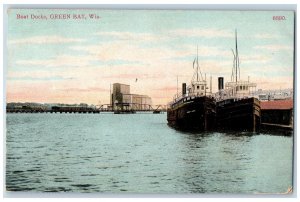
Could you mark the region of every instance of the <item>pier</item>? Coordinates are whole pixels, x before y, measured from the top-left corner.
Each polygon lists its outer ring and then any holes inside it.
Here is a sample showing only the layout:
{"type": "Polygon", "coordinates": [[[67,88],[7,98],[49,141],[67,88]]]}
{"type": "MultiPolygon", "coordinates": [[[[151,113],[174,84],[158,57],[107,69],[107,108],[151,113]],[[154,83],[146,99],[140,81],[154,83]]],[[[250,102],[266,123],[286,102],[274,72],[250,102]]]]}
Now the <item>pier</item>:
{"type": "Polygon", "coordinates": [[[283,132],[288,135],[292,133],[293,129],[293,102],[292,98],[287,100],[283,100],[263,101],[261,103],[261,130],[264,131],[274,131],[283,132]]]}
{"type": "Polygon", "coordinates": [[[73,107],[63,106],[54,106],[49,109],[50,108],[42,107],[31,107],[26,105],[19,107],[14,108],[10,107],[7,107],[6,110],[7,113],[65,113],[70,114],[74,113],[85,114],[98,114],[104,112],[110,112],[116,114],[134,114],[137,112],[149,112],[154,114],[158,114],[163,113],[166,111],[166,106],[162,105],[149,105],[141,107],[139,107],[136,109],[122,107],[113,109],[112,108],[109,104],[103,104],[101,105],[97,105],[97,106],[93,108],[89,107],[77,107],[71,106],[73,107]]]}

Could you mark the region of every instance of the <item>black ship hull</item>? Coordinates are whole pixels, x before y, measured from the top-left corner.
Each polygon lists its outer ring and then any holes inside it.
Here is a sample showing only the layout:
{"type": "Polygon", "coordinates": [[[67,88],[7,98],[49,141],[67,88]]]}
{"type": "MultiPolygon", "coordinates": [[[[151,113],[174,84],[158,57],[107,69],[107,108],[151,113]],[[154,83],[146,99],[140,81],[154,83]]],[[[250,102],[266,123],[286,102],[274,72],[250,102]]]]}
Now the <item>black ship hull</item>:
{"type": "Polygon", "coordinates": [[[167,112],[167,116],[168,124],[172,127],[183,130],[188,130],[192,131],[193,130],[202,131],[213,130],[215,126],[216,120],[216,103],[214,98],[204,96],[202,97],[186,97],[172,105],[170,109],[169,108],[167,112]]]}
{"type": "Polygon", "coordinates": [[[241,100],[233,99],[229,99],[217,102],[217,128],[220,130],[232,130],[245,131],[254,132],[259,131],[260,126],[261,122],[261,116],[260,103],[258,99],[254,98],[239,99],[241,100]]]}

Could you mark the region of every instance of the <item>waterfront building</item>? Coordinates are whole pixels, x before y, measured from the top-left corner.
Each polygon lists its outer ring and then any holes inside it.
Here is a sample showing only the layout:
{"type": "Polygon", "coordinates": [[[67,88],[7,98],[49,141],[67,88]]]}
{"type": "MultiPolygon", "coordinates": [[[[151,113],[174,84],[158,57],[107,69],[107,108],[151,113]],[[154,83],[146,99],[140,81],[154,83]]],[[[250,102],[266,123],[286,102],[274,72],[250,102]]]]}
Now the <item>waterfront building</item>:
{"type": "Polygon", "coordinates": [[[286,100],[293,99],[294,93],[293,94],[293,89],[281,89],[265,90],[259,89],[254,93],[259,99],[259,100],[263,101],[278,100],[286,100]]]}
{"type": "Polygon", "coordinates": [[[147,95],[131,94],[130,91],[130,85],[117,83],[114,83],[112,92],[111,97],[111,103],[112,107],[115,111],[116,109],[135,110],[145,110],[150,109],[152,102],[152,98],[147,95]]]}

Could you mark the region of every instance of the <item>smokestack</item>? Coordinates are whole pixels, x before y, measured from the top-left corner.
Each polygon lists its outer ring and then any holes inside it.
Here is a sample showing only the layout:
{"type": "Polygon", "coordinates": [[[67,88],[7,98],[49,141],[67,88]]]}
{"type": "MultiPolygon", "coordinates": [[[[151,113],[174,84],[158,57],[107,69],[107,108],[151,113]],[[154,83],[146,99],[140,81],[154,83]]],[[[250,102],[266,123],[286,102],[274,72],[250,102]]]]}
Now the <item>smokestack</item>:
{"type": "Polygon", "coordinates": [[[218,90],[223,90],[224,88],[224,78],[222,77],[218,77],[218,90]]]}
{"type": "Polygon", "coordinates": [[[186,93],[186,83],[182,83],[182,95],[185,95],[186,93]]]}

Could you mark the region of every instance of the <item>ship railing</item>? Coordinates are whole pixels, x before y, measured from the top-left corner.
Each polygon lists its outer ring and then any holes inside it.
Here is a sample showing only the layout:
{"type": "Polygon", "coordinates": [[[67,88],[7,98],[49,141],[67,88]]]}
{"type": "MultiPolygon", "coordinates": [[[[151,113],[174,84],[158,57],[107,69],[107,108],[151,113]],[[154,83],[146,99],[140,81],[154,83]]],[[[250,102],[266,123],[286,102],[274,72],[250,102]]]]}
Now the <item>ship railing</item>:
{"type": "Polygon", "coordinates": [[[244,86],[253,87],[253,88],[257,86],[257,85],[256,83],[252,83],[248,81],[239,81],[237,82],[226,82],[225,85],[226,88],[233,88],[237,86],[243,85],[244,86]]]}
{"type": "Polygon", "coordinates": [[[176,94],[173,99],[173,102],[176,102],[187,96],[186,94],[176,94]]]}
{"type": "Polygon", "coordinates": [[[214,93],[207,92],[201,95],[200,93],[189,93],[185,96],[188,97],[186,96],[193,97],[204,97],[202,96],[210,97],[214,97],[214,93]]]}
{"type": "Polygon", "coordinates": [[[197,97],[202,97],[204,96],[212,98],[216,96],[214,95],[216,94],[208,92],[204,95],[199,94],[201,93],[195,93],[179,94],[175,94],[172,102],[171,102],[167,104],[171,106],[174,102],[175,103],[184,98],[188,97],[192,97],[192,99],[193,99],[197,97]]]}
{"type": "Polygon", "coordinates": [[[219,91],[218,93],[216,93],[214,97],[215,97],[216,101],[220,101],[228,99],[234,99],[236,102],[236,100],[240,100],[249,98],[254,97],[254,98],[258,98],[258,96],[253,93],[248,93],[235,95],[231,94],[227,94],[224,92],[220,93],[219,91]]]}

